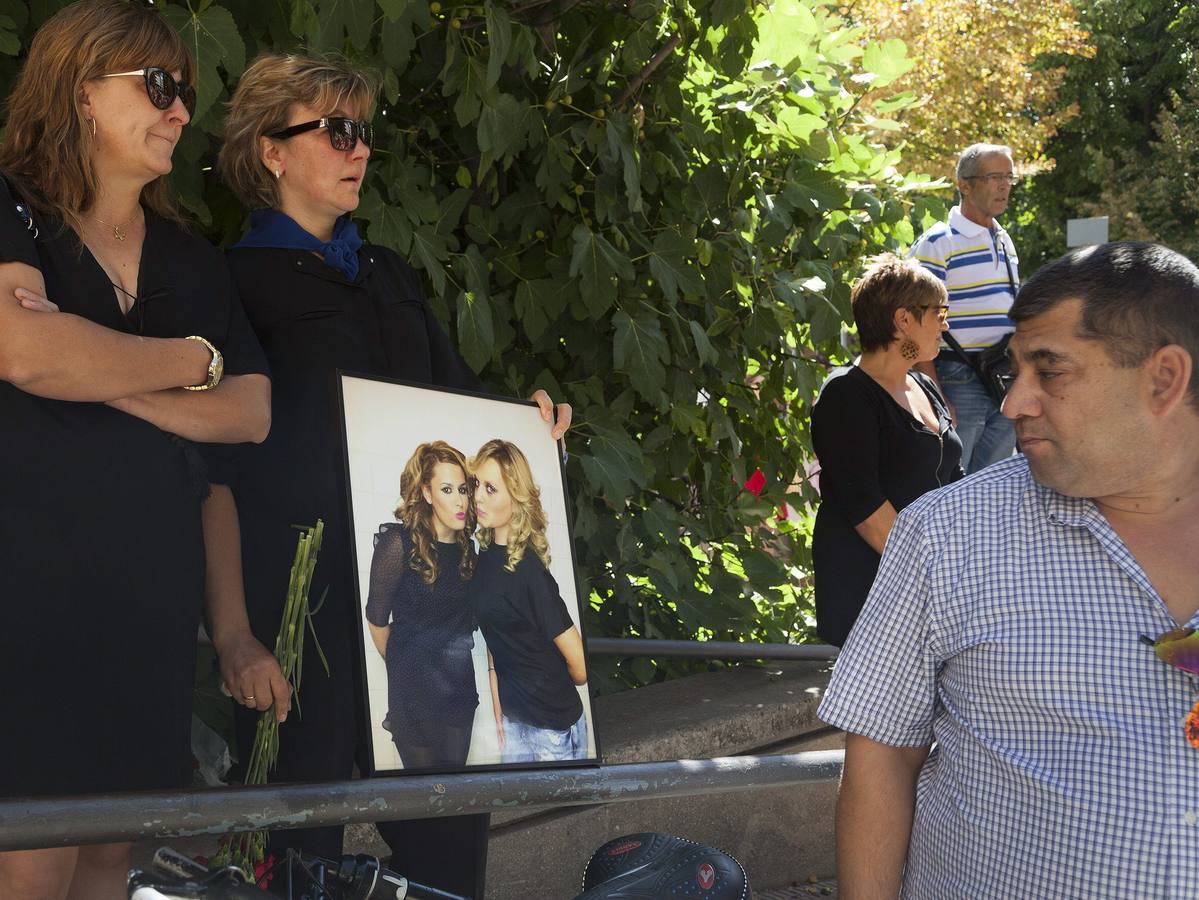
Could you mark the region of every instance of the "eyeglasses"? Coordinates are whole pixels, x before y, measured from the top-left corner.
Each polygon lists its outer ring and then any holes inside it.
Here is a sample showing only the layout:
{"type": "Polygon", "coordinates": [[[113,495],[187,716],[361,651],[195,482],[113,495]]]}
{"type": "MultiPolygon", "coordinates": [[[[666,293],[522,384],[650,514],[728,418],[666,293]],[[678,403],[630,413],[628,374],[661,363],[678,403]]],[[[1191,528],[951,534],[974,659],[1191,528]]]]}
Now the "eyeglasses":
{"type": "MultiPolygon", "coordinates": [[[[1192,675],[1199,675],[1199,633],[1189,628],[1177,628],[1167,632],[1154,639],[1146,635],[1139,636],[1142,642],[1152,647],[1158,658],[1170,665],[1192,675]]],[[[1193,707],[1184,722],[1184,733],[1189,743],[1199,750],[1199,701],[1193,707]]]]}
{"type": "Polygon", "coordinates": [[[367,147],[373,146],[373,127],[365,121],[357,121],[344,117],[333,116],[298,124],[267,135],[274,139],[287,139],[305,132],[322,128],[326,128],[331,145],[336,151],[349,151],[354,149],[360,138],[367,147]]]}
{"type": "Polygon", "coordinates": [[[1021,177],[1013,173],[991,173],[980,175],[963,176],[963,180],[977,180],[982,179],[987,181],[992,185],[996,185],[1003,182],[1013,186],[1018,185],[1021,181],[1021,177]]]}
{"type": "Polygon", "coordinates": [[[942,304],[938,305],[921,305],[914,308],[924,310],[936,310],[938,318],[942,323],[946,322],[948,318],[950,308],[948,304],[942,304]]]}
{"type": "Polygon", "coordinates": [[[194,116],[196,105],[196,88],[182,80],[178,81],[162,67],[149,67],[143,69],[100,76],[104,78],[132,76],[144,76],[146,91],[151,102],[157,109],[165,111],[170,108],[176,98],[180,98],[189,116],[194,116]]]}

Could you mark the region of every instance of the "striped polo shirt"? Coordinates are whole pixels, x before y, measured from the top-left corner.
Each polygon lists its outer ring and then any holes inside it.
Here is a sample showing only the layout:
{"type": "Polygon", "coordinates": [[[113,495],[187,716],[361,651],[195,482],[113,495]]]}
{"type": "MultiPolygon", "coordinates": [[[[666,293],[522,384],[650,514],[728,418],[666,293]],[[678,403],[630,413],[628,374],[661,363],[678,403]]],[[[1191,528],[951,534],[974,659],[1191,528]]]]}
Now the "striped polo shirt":
{"type": "Polygon", "coordinates": [[[967,349],[979,350],[990,346],[1015,329],[1007,314],[1014,300],[1012,282],[1019,287],[1018,259],[1009,235],[996,221],[993,231],[972,221],[962,214],[960,205],[950,211],[948,222],[938,223],[921,236],[910,254],[946,284],[949,302],[949,325],[954,337],[967,349]],[[1008,262],[1013,280],[1009,281],[1008,262]]]}

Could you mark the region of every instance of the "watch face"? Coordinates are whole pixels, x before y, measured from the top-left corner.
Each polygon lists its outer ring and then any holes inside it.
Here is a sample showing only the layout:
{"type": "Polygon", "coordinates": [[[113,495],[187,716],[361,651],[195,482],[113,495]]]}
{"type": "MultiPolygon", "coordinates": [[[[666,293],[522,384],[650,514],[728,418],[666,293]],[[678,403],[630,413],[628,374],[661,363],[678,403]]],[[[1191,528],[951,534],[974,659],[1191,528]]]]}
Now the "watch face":
{"type": "Polygon", "coordinates": [[[218,351],[216,351],[210,366],[210,374],[209,383],[214,387],[219,383],[223,376],[224,372],[224,362],[223,355],[218,351]]]}

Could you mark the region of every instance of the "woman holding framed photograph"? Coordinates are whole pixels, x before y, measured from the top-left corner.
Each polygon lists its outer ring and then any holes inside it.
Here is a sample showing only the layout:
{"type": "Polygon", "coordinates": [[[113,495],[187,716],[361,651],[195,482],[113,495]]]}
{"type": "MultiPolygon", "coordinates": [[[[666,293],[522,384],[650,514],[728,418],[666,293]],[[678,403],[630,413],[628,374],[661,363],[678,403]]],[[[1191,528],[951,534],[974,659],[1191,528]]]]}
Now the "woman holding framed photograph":
{"type": "Polygon", "coordinates": [[[486,443],[471,460],[480,552],[469,590],[488,649],[488,668],[498,738],[504,763],[582,759],[588,752],[588,727],[577,687],[588,681],[582,640],[548,568],[550,562],[545,515],[528,461],[522,451],[511,442],[495,439],[486,443]]]}
{"type": "Polygon", "coordinates": [[[388,679],[388,712],[385,724],[406,769],[464,766],[470,748],[473,719],[478,702],[472,656],[475,617],[467,597],[467,585],[473,572],[476,558],[471,538],[471,503],[464,454],[443,441],[419,444],[401,474],[401,505],[394,511],[397,521],[382,524],[376,536],[365,615],[374,644],[386,662],[388,679]]]}
{"type": "MultiPolygon", "coordinates": [[[[339,435],[329,420],[337,402],[335,373],[337,369],[410,382],[478,391],[482,386],[432,312],[416,271],[392,249],[363,242],[351,215],[357,208],[374,137],[371,124],[378,78],[338,57],[266,53],[245,69],[231,100],[218,167],[225,181],[251,211],[249,232],[227,254],[250,321],[271,364],[274,391],[272,433],[265,443],[238,456],[235,495],[241,519],[240,544],[236,513],[215,529],[228,543],[218,554],[224,567],[236,572],[245,546],[245,602],[254,634],[270,644],[278,631],[295,542],[292,524],[324,519],[327,527],[312,594],[329,593],[313,622],[330,665],[327,673],[315,653],[304,654],[302,713],[282,723],[276,778],[279,782],[350,779],[357,759],[365,763],[365,713],[358,688],[358,635],[362,630],[345,502],[339,435]]],[[[393,851],[392,866],[418,881],[436,883],[452,892],[483,896],[488,817],[486,813],[452,818],[375,823],[393,851]]],[[[328,826],[275,835],[274,847],[293,846],[330,858],[342,855],[343,827],[328,826]]],[[[236,717],[239,746],[248,750],[258,713],[247,704],[236,717]]],[[[563,403],[549,433],[557,441],[570,425],[570,407],[563,403]]],[[[545,422],[552,422],[554,407],[544,390],[533,394],[545,422]]],[[[252,690],[260,705],[263,691],[252,690]]]]}

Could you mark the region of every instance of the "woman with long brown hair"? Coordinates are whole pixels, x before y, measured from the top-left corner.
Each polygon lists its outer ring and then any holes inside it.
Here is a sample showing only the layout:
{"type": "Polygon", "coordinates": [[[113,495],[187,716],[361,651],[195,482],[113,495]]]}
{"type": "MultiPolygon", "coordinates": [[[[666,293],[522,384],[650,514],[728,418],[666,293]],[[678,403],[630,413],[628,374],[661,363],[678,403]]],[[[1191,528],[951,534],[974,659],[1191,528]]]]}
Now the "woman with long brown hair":
{"type": "Polygon", "coordinates": [[[467,585],[474,570],[475,554],[470,536],[473,525],[464,454],[442,440],[419,444],[401,475],[401,503],[394,513],[398,521],[381,525],[376,536],[365,615],[374,644],[388,665],[388,727],[405,769],[461,767],[469,754],[473,718],[478,702],[472,658],[475,618],[467,598],[467,585]]]}
{"type": "MultiPolygon", "coordinates": [[[[269,426],[269,386],[262,354],[241,313],[224,260],[211,246],[183,230],[167,184],[174,149],[194,107],[193,62],[182,40],[155,10],[120,0],[83,0],[56,13],[38,32],[8,103],[8,120],[0,148],[0,451],[0,567],[5,581],[0,596],[0,716],[8,735],[0,745],[0,797],[178,788],[189,783],[191,702],[196,639],[206,581],[201,508],[210,477],[194,442],[262,440],[269,426]]],[[[0,898],[115,898],[124,896],[129,844],[0,853],[0,898]]]]}
{"type": "Polygon", "coordinates": [[[588,753],[588,726],[577,686],[587,684],[587,672],[581,635],[549,570],[550,556],[546,534],[547,520],[527,458],[515,444],[496,438],[486,443],[471,460],[480,551],[469,593],[488,649],[488,668],[497,733],[504,763],[580,759],[588,753]]]}

